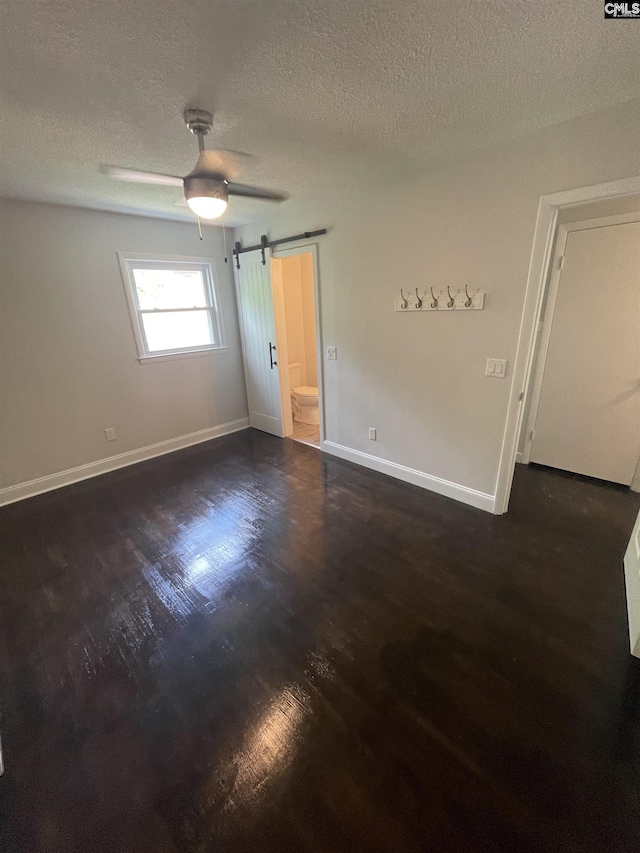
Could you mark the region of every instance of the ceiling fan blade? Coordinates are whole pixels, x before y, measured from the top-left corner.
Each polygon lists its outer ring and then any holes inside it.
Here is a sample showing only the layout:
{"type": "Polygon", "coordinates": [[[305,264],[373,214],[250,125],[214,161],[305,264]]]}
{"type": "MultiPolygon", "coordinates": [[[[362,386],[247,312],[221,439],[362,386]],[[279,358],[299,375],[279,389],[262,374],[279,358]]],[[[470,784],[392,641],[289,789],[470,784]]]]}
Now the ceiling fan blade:
{"type": "Polygon", "coordinates": [[[127,182],[150,184],[168,186],[183,186],[183,179],[177,176],[155,173],[148,171],[130,169],[117,166],[105,165],[100,165],[100,172],[116,180],[127,182]]]}
{"type": "Polygon", "coordinates": [[[289,198],[288,194],[280,191],[241,184],[233,182],[228,182],[228,191],[229,195],[241,196],[245,197],[268,200],[268,201],[281,202],[289,198]]]}
{"type": "Polygon", "coordinates": [[[224,175],[227,180],[232,180],[240,175],[242,168],[241,161],[245,161],[251,159],[253,155],[238,151],[227,149],[205,149],[200,152],[197,164],[194,171],[201,172],[209,172],[224,175]]]}
{"type": "Polygon", "coordinates": [[[209,150],[214,150],[234,157],[240,159],[255,159],[257,155],[250,153],[234,149],[222,148],[217,149],[206,149],[209,150]]]}

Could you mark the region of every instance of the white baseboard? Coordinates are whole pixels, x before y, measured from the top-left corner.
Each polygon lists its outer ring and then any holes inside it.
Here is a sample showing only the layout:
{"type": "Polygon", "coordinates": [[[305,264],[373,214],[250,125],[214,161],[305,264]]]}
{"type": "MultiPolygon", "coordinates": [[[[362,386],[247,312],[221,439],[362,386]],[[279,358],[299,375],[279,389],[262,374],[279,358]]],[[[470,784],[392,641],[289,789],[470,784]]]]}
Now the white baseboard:
{"type": "Polygon", "coordinates": [[[123,453],[26,482],[0,489],[0,506],[18,501],[105,473],[200,443],[232,433],[249,427],[249,418],[237,420],[123,453]]]}
{"type": "Polygon", "coordinates": [[[523,458],[522,454],[521,452],[517,452],[516,455],[516,463],[518,464],[522,464],[523,458]]]}
{"type": "Polygon", "coordinates": [[[321,449],[325,452],[343,459],[352,462],[423,488],[454,499],[477,508],[493,513],[495,509],[495,496],[472,489],[378,457],[329,441],[323,441],[321,449]]]}

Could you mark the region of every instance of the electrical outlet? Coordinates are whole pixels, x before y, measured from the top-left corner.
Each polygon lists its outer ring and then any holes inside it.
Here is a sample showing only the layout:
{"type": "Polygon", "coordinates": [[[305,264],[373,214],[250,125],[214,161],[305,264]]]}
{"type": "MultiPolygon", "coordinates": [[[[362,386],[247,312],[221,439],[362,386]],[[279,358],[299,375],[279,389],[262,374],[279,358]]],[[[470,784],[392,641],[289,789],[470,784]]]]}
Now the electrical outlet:
{"type": "Polygon", "coordinates": [[[376,428],[372,428],[370,427],[368,431],[369,437],[370,440],[375,441],[377,440],[377,432],[376,428]]]}
{"type": "Polygon", "coordinates": [[[327,359],[330,360],[337,360],[337,347],[333,346],[327,346],[327,359]]]}
{"type": "Polygon", "coordinates": [[[116,433],[114,428],[107,428],[104,430],[107,441],[113,441],[117,439],[116,433]]]}

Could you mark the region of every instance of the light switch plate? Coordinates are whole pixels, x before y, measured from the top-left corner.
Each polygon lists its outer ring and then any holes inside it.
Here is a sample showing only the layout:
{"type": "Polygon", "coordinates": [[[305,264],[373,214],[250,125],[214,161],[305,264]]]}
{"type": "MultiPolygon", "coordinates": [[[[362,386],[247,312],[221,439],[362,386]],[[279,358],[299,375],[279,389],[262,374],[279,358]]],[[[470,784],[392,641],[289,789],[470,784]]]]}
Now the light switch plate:
{"type": "Polygon", "coordinates": [[[334,346],[327,346],[327,359],[330,360],[337,360],[337,348],[334,346]]]}
{"type": "Polygon", "coordinates": [[[113,441],[117,439],[116,433],[114,428],[107,428],[104,430],[107,441],[113,441]]]}
{"type": "Polygon", "coordinates": [[[485,375],[496,378],[505,378],[507,363],[505,359],[487,358],[485,375]]]}

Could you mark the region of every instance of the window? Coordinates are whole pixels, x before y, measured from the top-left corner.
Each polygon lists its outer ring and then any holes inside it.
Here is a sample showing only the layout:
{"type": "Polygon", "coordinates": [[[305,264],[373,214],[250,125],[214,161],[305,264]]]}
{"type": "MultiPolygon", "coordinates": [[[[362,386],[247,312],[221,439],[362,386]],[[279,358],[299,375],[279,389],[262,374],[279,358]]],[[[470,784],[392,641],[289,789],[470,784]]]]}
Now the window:
{"type": "Polygon", "coordinates": [[[119,255],[140,360],[144,362],[159,358],[183,357],[209,353],[214,350],[226,349],[223,338],[221,319],[218,312],[214,280],[210,263],[199,259],[175,257],[153,257],[130,255],[119,255]]]}

